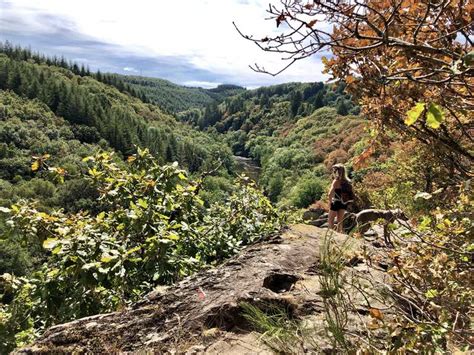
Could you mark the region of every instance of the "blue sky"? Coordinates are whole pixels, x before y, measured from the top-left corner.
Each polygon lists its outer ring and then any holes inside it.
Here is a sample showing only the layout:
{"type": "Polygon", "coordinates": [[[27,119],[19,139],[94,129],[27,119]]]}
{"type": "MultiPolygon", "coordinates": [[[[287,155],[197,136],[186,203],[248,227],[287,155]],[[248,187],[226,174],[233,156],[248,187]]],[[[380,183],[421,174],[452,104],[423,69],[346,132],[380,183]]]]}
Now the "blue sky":
{"type": "Polygon", "coordinates": [[[7,40],[49,55],[62,55],[71,60],[88,65],[92,70],[158,77],[180,84],[191,86],[213,87],[223,83],[238,84],[249,88],[291,81],[319,81],[327,79],[321,72],[322,65],[318,56],[299,63],[277,77],[253,72],[247,66],[256,62],[270,69],[279,69],[285,64],[278,54],[264,53],[252,43],[241,38],[231,24],[234,20],[244,32],[262,38],[277,32],[273,21],[265,21],[269,0],[185,0],[175,1],[153,0],[81,0],[0,0],[0,40],[7,40]]]}

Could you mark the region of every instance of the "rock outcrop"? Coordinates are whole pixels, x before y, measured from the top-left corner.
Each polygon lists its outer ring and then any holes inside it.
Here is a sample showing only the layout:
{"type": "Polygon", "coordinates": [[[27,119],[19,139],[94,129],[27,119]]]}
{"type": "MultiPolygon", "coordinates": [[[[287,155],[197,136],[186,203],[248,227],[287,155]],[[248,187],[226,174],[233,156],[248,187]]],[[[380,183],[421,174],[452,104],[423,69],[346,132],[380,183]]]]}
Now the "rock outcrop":
{"type": "MultiPolygon", "coordinates": [[[[172,286],[159,288],[131,308],[122,311],[98,315],[51,327],[32,345],[16,352],[20,354],[63,353],[107,353],[149,351],[155,353],[224,353],[228,354],[273,353],[268,347],[258,340],[259,336],[242,314],[241,303],[246,302],[257,306],[266,307],[270,304],[285,308],[295,319],[310,320],[315,326],[315,331],[319,333],[317,348],[329,347],[324,330],[324,310],[319,275],[319,252],[327,230],[305,225],[295,225],[269,241],[248,247],[238,255],[217,267],[204,270],[172,286]]],[[[355,254],[347,258],[347,271],[356,270],[378,280],[384,279],[383,269],[368,265],[355,254]]],[[[355,306],[352,318],[364,321],[369,320],[367,299],[355,297],[352,301],[355,306]]],[[[363,240],[351,239],[348,244],[346,235],[333,234],[337,243],[351,245],[350,249],[358,250],[363,240]]],[[[377,303],[374,299],[371,308],[377,303]]],[[[374,248],[373,255],[378,252],[374,248]]]]}

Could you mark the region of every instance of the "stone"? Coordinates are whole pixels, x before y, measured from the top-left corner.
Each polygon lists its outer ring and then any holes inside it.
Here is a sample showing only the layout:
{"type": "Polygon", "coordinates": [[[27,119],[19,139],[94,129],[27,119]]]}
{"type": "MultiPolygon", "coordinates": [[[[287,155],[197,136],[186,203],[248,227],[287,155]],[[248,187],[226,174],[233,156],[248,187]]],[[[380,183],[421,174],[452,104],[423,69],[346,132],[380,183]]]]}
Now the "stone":
{"type": "MultiPolygon", "coordinates": [[[[260,341],[262,335],[254,332],[254,327],[247,319],[241,306],[243,302],[256,306],[262,310],[279,308],[284,309],[290,318],[319,320],[314,325],[318,334],[319,347],[331,341],[325,337],[324,324],[321,320],[323,309],[323,300],[320,295],[319,251],[322,247],[327,230],[304,224],[298,224],[286,229],[279,237],[247,247],[234,257],[214,268],[205,269],[167,288],[155,290],[128,309],[103,315],[98,315],[55,326],[48,329],[30,346],[16,350],[15,354],[79,353],[163,353],[215,354],[220,353],[245,354],[270,354],[274,352],[260,341]],[[202,290],[207,297],[201,298],[197,297],[196,290],[202,290]]],[[[346,235],[335,233],[331,237],[337,242],[358,250],[365,241],[361,239],[353,239],[348,245],[346,235]]],[[[360,309],[366,306],[367,299],[357,296],[354,289],[352,302],[360,309]]],[[[347,274],[351,273],[358,260],[348,263],[347,274]]],[[[372,276],[384,272],[379,268],[369,270],[372,276]]],[[[350,319],[358,322],[364,315],[355,314],[350,319]]],[[[317,352],[316,348],[308,349],[309,354],[317,352]]],[[[354,329],[358,325],[349,325],[354,329]]]]}

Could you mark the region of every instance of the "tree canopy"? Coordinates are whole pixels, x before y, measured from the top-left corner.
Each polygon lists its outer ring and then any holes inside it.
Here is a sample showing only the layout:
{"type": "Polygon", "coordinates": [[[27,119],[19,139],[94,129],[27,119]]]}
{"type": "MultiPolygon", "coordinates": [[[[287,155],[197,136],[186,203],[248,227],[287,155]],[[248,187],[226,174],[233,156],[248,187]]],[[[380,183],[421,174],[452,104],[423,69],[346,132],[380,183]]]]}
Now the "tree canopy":
{"type": "MultiPolygon", "coordinates": [[[[468,176],[474,157],[472,153],[472,115],[474,104],[474,53],[472,49],[474,30],[474,3],[465,0],[423,1],[405,0],[310,1],[284,1],[269,6],[268,13],[283,33],[258,39],[247,35],[243,35],[265,51],[283,53],[288,63],[283,70],[297,61],[319,53],[333,52],[328,58],[323,58],[327,72],[337,79],[346,81],[347,90],[360,100],[365,114],[372,119],[379,130],[394,129],[406,137],[414,137],[438,150],[440,163],[451,167],[454,176],[468,176]]],[[[253,70],[268,72],[264,67],[256,65],[253,70]]]]}

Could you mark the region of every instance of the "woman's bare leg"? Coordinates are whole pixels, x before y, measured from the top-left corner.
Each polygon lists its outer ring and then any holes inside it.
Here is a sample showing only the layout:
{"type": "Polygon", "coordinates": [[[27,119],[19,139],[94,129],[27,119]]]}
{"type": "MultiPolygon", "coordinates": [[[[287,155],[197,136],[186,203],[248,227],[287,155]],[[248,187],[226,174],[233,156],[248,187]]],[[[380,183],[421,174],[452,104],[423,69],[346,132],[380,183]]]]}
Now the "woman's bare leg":
{"type": "Polygon", "coordinates": [[[337,211],[337,230],[339,233],[343,233],[343,223],[345,211],[344,209],[341,209],[337,211]]]}
{"type": "Polygon", "coordinates": [[[332,210],[329,211],[328,220],[328,226],[330,230],[333,230],[334,228],[334,221],[337,214],[337,212],[332,210]]]}

